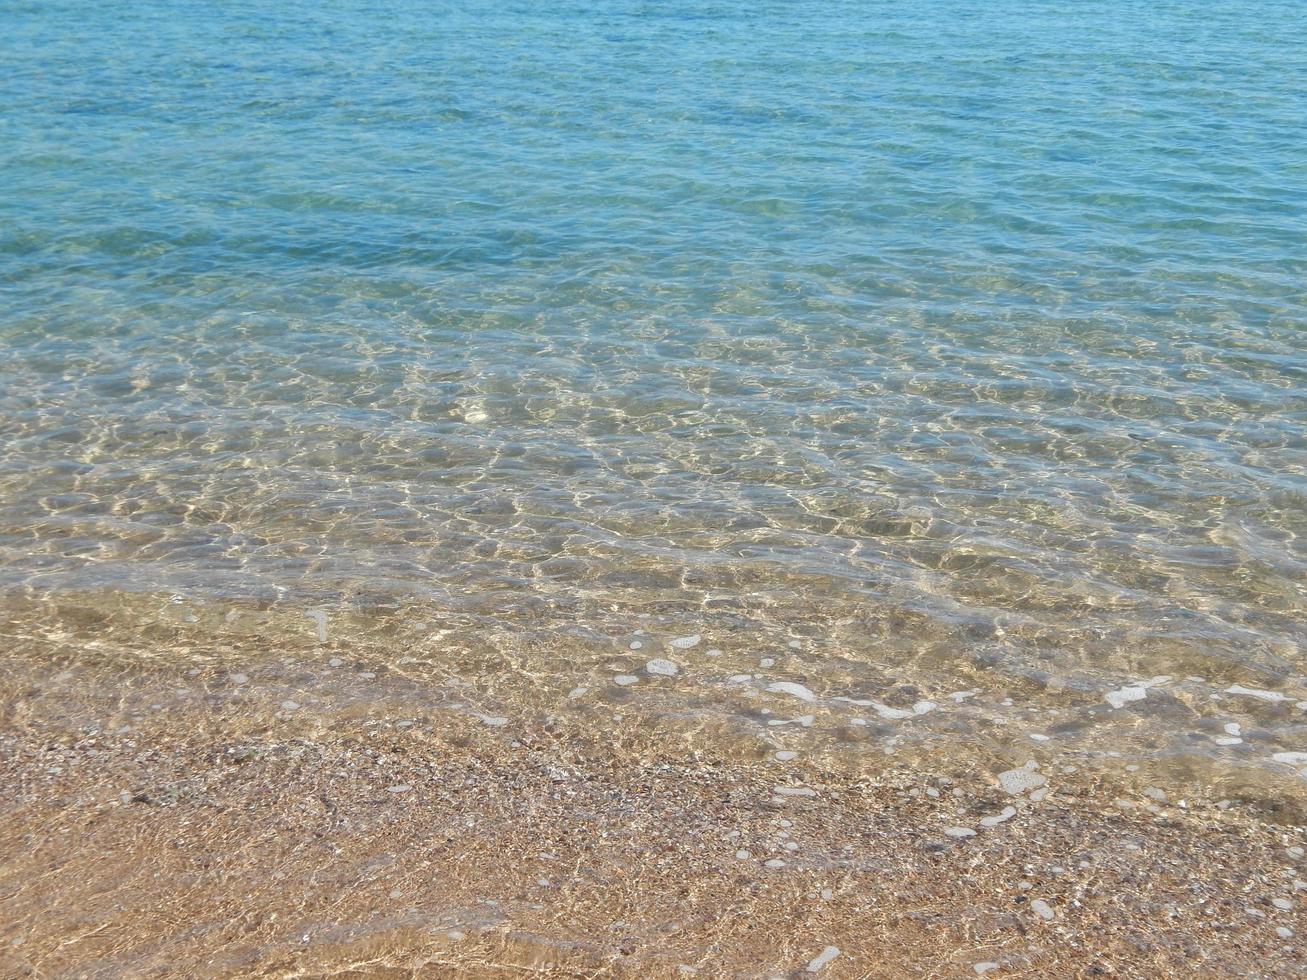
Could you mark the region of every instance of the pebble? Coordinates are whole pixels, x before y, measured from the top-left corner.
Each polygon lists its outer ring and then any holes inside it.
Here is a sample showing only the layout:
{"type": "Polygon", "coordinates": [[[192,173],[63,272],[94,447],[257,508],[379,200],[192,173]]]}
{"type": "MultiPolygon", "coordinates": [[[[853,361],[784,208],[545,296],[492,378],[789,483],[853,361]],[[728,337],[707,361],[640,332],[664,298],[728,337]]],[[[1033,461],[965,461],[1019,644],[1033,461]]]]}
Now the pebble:
{"type": "Polygon", "coordinates": [[[774,683],[768,686],[768,692],[788,694],[802,700],[810,702],[816,700],[815,694],[807,687],[793,682],[783,681],[774,683]]]}
{"type": "Polygon", "coordinates": [[[1293,698],[1278,692],[1247,688],[1240,685],[1234,685],[1226,689],[1225,693],[1247,696],[1274,703],[1293,700],[1293,698]]]}
{"type": "Polygon", "coordinates": [[[1000,964],[993,961],[985,961],[973,965],[974,972],[978,975],[983,975],[994,970],[999,968],[1000,964]]]}
{"type": "Polygon", "coordinates": [[[248,683],[249,679],[247,675],[239,673],[231,675],[231,681],[237,685],[242,685],[248,683]]]}
{"type": "Polygon", "coordinates": [[[310,610],[305,613],[306,617],[314,621],[316,627],[317,639],[319,643],[326,643],[328,639],[327,628],[327,613],[323,610],[310,610]]]}
{"type": "Polygon", "coordinates": [[[337,657],[332,657],[328,662],[329,666],[334,667],[338,667],[343,666],[344,660],[337,657]]]}
{"type": "Polygon", "coordinates": [[[840,951],[838,947],[834,946],[826,946],[818,955],[807,964],[806,972],[814,974],[820,971],[828,964],[840,955],[840,951]]]}
{"type": "Polygon", "coordinates": [[[778,869],[786,866],[786,861],[779,859],[771,859],[765,862],[765,866],[769,868],[778,869]]]}
{"type": "Polygon", "coordinates": [[[629,644],[629,649],[634,650],[638,650],[642,649],[643,645],[642,641],[637,640],[633,641],[629,644]]]}
{"type": "Polygon", "coordinates": [[[1294,933],[1292,929],[1281,926],[1276,928],[1276,935],[1283,939],[1289,939],[1293,937],[1294,933]]]}
{"type": "Polygon", "coordinates": [[[948,827],[944,832],[947,836],[960,839],[970,837],[976,835],[976,831],[970,828],[960,826],[948,827]]]}
{"type": "Polygon", "coordinates": [[[745,849],[740,849],[735,852],[735,857],[742,860],[751,858],[751,853],[745,849]]]}
{"type": "Polygon", "coordinates": [[[683,650],[691,649],[697,646],[701,641],[701,636],[698,634],[691,635],[677,638],[670,641],[670,646],[676,649],[683,650]]]}
{"type": "Polygon", "coordinates": [[[798,753],[794,751],[776,751],[774,757],[779,761],[790,761],[794,759],[798,756],[798,753]]]}
{"type": "Polygon", "coordinates": [[[807,787],[778,786],[774,788],[774,792],[778,795],[782,796],[805,797],[814,797],[818,795],[816,791],[807,787]]]}
{"type": "Polygon", "coordinates": [[[1034,771],[1035,765],[1031,763],[1024,767],[1006,771],[997,776],[1002,789],[1010,795],[1019,795],[1028,791],[1042,787],[1047,781],[1045,777],[1034,771]]]}
{"type": "Polygon", "coordinates": [[[398,794],[408,792],[411,788],[411,786],[404,784],[399,784],[388,787],[388,792],[398,794]]]}
{"type": "Polygon", "coordinates": [[[461,941],[466,938],[466,934],[459,930],[450,930],[446,935],[451,940],[456,942],[461,941]]]}
{"type": "Polygon", "coordinates": [[[1285,911],[1290,911],[1293,907],[1293,902],[1284,898],[1276,898],[1271,900],[1275,908],[1285,911]]]}
{"type": "Polygon", "coordinates": [[[1146,698],[1149,688],[1170,680],[1170,676],[1158,676],[1148,681],[1138,682],[1107,693],[1104,698],[1115,709],[1122,708],[1125,704],[1146,698]]]}
{"type": "Polygon", "coordinates": [[[998,814],[985,817],[979,821],[981,826],[987,828],[996,826],[1008,820],[1017,814],[1015,807],[1008,806],[998,814]]]}
{"type": "Polygon", "coordinates": [[[300,708],[300,704],[292,700],[286,700],[281,703],[281,709],[288,711],[293,711],[300,708]]]}
{"type": "Polygon", "coordinates": [[[1277,762],[1292,766],[1302,766],[1307,765],[1307,752],[1280,752],[1272,755],[1272,759],[1277,762]]]}
{"type": "Polygon", "coordinates": [[[679,666],[673,662],[669,660],[658,658],[649,661],[646,665],[646,670],[650,675],[671,676],[675,676],[679,671],[679,666]]]}
{"type": "Polygon", "coordinates": [[[1046,921],[1051,921],[1055,916],[1054,910],[1047,902],[1041,899],[1036,899],[1030,903],[1032,910],[1042,919],[1046,921]]]}
{"type": "Polygon", "coordinates": [[[619,686],[629,686],[638,683],[639,678],[633,675],[618,675],[614,678],[614,682],[619,686]]]}

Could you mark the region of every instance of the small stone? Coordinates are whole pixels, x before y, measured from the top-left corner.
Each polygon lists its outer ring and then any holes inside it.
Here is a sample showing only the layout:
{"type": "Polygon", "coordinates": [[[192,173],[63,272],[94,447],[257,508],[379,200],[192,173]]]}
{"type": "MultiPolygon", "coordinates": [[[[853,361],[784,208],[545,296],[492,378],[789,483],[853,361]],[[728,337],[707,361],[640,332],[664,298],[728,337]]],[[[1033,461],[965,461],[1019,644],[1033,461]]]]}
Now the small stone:
{"type": "Polygon", "coordinates": [[[673,662],[669,660],[658,658],[649,661],[646,665],[646,670],[650,675],[667,676],[675,676],[679,671],[679,666],[673,662]]]}
{"type": "Polygon", "coordinates": [[[743,860],[751,858],[751,852],[745,849],[740,849],[735,852],[736,858],[743,860]]]}
{"type": "Polygon", "coordinates": [[[697,646],[701,641],[701,636],[697,634],[681,637],[671,640],[669,645],[675,649],[684,650],[691,649],[697,646]]]}
{"type": "Polygon", "coordinates": [[[1002,772],[997,776],[1002,789],[1010,795],[1019,795],[1028,791],[1040,788],[1047,782],[1046,778],[1027,766],[1002,772]]]}
{"type": "Polygon", "coordinates": [[[790,761],[794,759],[798,756],[798,753],[794,751],[778,751],[773,754],[778,761],[790,761]]]}
{"type": "Polygon", "coordinates": [[[1247,696],[1273,703],[1293,700],[1293,698],[1278,692],[1247,688],[1240,685],[1234,685],[1226,689],[1224,693],[1247,696]]]}
{"type": "Polygon", "coordinates": [[[1017,814],[1015,807],[1008,806],[1002,811],[999,814],[985,817],[979,821],[981,826],[988,828],[996,826],[1006,821],[1017,814]]]}
{"type": "Polygon", "coordinates": [[[398,784],[388,787],[387,791],[391,793],[398,794],[409,792],[412,787],[406,784],[398,784]]]}
{"type": "Polygon", "coordinates": [[[1284,898],[1274,898],[1272,901],[1273,906],[1280,910],[1287,911],[1291,910],[1294,907],[1292,901],[1284,898]]]}
{"type": "Polygon", "coordinates": [[[765,867],[775,869],[786,867],[786,861],[779,859],[771,859],[765,862],[765,867]]]}
{"type": "Polygon", "coordinates": [[[629,686],[638,683],[639,678],[633,675],[618,675],[614,678],[614,682],[619,686],[629,686]]]}
{"type": "Polygon", "coordinates": [[[806,972],[813,974],[819,972],[828,964],[840,955],[840,951],[838,947],[834,946],[826,946],[818,955],[807,964],[806,972]]]}
{"type": "Polygon", "coordinates": [[[1294,933],[1292,929],[1282,926],[1278,926],[1275,931],[1278,937],[1282,939],[1289,939],[1293,937],[1294,933]]]}
{"type": "Polygon", "coordinates": [[[816,700],[816,696],[808,687],[792,682],[783,681],[773,683],[766,689],[772,693],[781,693],[791,695],[804,701],[811,702],[816,700]]]}
{"type": "Polygon", "coordinates": [[[293,711],[299,709],[301,705],[297,702],[292,700],[286,700],[281,703],[281,708],[286,711],[293,711]]]}
{"type": "Polygon", "coordinates": [[[944,832],[947,836],[960,839],[970,837],[976,835],[976,831],[970,828],[960,826],[948,827],[944,832]]]}
{"type": "Polygon", "coordinates": [[[1036,899],[1031,902],[1031,909],[1042,919],[1046,921],[1050,921],[1055,917],[1055,913],[1051,906],[1045,901],[1041,899],[1036,899]]]}
{"type": "Polygon", "coordinates": [[[1000,964],[993,961],[985,961],[973,965],[973,970],[978,976],[983,975],[999,968],[1000,964]]]}

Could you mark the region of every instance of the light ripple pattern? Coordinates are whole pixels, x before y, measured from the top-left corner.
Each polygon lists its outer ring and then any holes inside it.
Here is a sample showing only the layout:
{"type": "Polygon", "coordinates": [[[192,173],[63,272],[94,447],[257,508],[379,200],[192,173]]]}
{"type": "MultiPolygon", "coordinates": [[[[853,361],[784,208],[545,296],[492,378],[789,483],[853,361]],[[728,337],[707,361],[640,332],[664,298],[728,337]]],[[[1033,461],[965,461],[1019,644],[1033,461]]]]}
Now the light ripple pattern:
{"type": "Polygon", "coordinates": [[[47,2],[6,5],[0,66],[0,588],[29,597],[178,593],[195,602],[430,604],[478,616],[486,629],[578,621],[619,610],[676,613],[675,634],[710,630],[710,613],[776,624],[777,635],[820,636],[828,623],[855,624],[839,670],[863,656],[929,675],[946,661],[1111,689],[1165,674],[1264,687],[1302,681],[1307,625],[1307,22],[1297,1],[784,2],[599,0],[585,3],[47,2]]]}

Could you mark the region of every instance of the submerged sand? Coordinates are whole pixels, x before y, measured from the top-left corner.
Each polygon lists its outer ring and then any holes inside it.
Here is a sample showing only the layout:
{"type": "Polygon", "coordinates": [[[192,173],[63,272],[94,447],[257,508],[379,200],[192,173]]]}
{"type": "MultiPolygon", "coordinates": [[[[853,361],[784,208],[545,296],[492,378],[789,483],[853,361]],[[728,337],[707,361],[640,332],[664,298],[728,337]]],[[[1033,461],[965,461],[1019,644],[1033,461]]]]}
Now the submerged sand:
{"type": "Polygon", "coordinates": [[[194,631],[138,632],[129,644],[108,627],[80,624],[42,632],[25,626],[6,630],[0,706],[0,977],[266,976],[279,977],[563,976],[858,977],[1299,976],[1307,966],[1307,845],[1291,783],[1244,797],[1219,796],[1193,781],[1180,793],[1134,782],[1129,772],[1000,757],[967,741],[906,756],[862,752],[855,767],[806,751],[743,754],[662,707],[655,711],[614,685],[607,723],[563,710],[472,710],[474,687],[447,677],[440,685],[357,660],[358,652],[310,641],[294,648],[251,633],[236,647],[194,631]]]}

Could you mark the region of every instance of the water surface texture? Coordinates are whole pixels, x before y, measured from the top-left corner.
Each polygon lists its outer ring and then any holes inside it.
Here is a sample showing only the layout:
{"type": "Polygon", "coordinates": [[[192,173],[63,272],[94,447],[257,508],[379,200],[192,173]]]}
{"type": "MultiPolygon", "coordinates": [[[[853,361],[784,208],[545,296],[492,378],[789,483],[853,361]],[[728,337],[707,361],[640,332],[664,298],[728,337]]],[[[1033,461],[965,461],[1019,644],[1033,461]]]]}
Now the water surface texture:
{"type": "MultiPolygon", "coordinates": [[[[746,716],[783,679],[893,726],[975,733],[999,723],[1015,691],[1057,697],[1064,729],[1047,736],[1085,747],[1136,736],[1151,751],[1258,765],[1303,741],[1307,573],[1307,18],[1298,2],[940,2],[234,3],[69,2],[7,3],[0,18],[0,588],[33,603],[175,595],[190,608],[312,609],[362,622],[396,608],[443,610],[493,636],[550,635],[550,663],[568,663],[567,637],[611,644],[645,687],[694,681],[698,708],[746,716]],[[703,645],[679,650],[680,680],[645,676],[668,637],[697,632],[703,645]],[[964,683],[981,691],[949,717],[941,705],[964,683]],[[1264,741],[1221,734],[1234,717],[1264,741]],[[1221,694],[1236,683],[1280,698],[1221,694]]],[[[607,684],[610,653],[571,661],[607,684]]]]}

